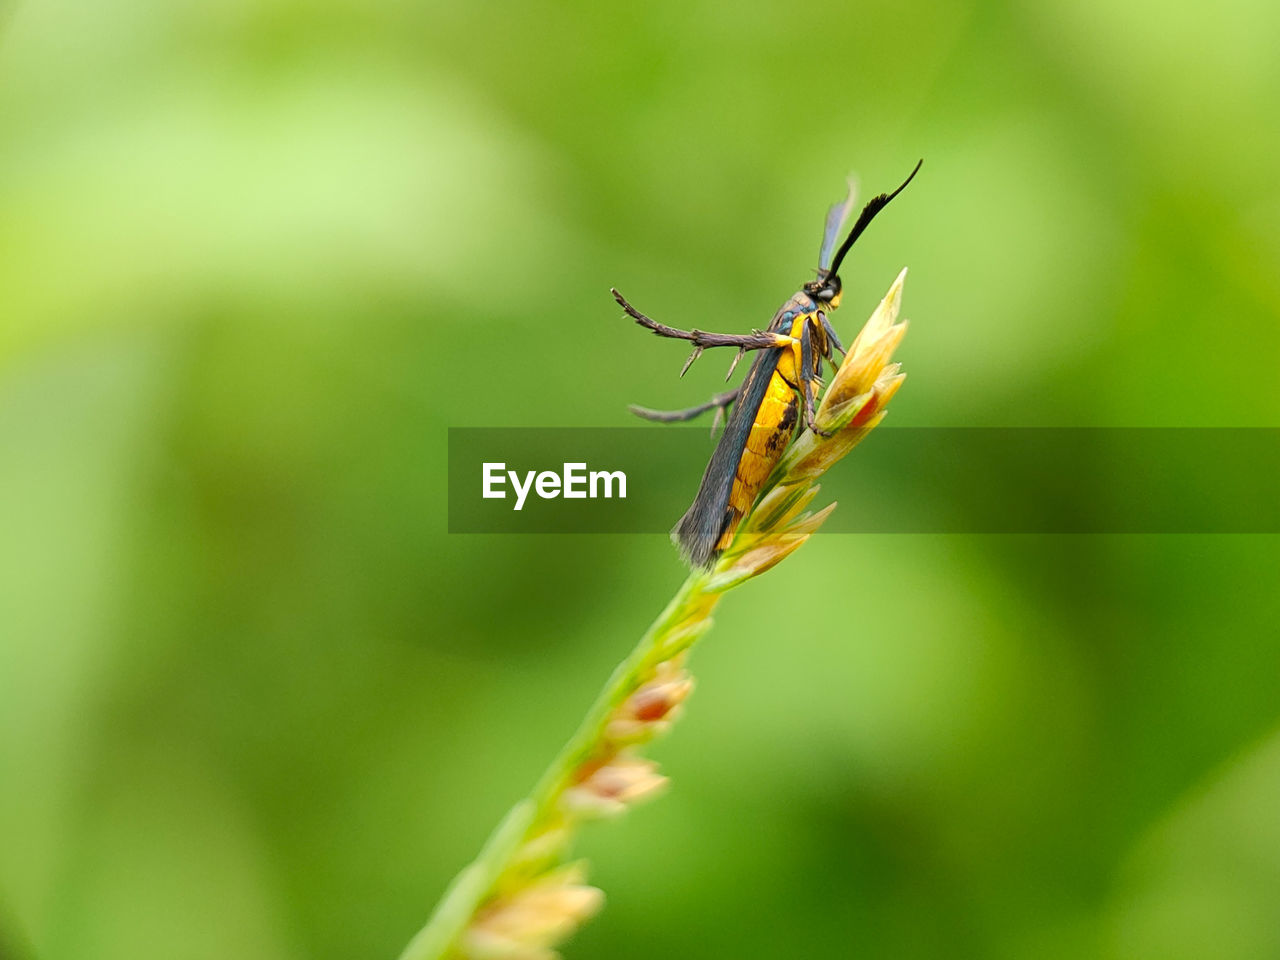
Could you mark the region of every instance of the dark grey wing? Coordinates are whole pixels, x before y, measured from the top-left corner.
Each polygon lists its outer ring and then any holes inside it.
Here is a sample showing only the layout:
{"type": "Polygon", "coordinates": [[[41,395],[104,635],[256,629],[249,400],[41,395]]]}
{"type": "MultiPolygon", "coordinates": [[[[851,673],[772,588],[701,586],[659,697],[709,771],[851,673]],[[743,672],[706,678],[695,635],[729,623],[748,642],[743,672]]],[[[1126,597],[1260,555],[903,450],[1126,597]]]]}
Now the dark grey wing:
{"type": "Polygon", "coordinates": [[[764,397],[779,360],[782,348],[772,348],[758,354],[742,386],[742,393],[734,407],[724,431],[710,459],[694,501],[672,530],[672,536],[686,560],[695,567],[706,567],[715,558],[715,546],[724,530],[732,484],[758,409],[764,397]]]}
{"type": "Polygon", "coordinates": [[[848,189],[845,199],[829,208],[825,224],[823,240],[820,251],[819,264],[820,271],[828,271],[831,265],[831,260],[840,234],[855,203],[856,195],[856,184],[851,176],[848,181],[848,189]]]}

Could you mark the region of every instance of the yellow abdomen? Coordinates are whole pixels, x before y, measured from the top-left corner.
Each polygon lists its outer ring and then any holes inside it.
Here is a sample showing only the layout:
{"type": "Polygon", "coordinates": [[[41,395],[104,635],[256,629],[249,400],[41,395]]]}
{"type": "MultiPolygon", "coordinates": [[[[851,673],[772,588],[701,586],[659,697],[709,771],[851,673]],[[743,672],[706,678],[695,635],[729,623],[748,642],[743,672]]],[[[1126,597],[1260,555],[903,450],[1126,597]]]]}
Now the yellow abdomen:
{"type": "MultiPolygon", "coordinates": [[[[790,442],[798,422],[801,357],[799,344],[783,352],[772,375],[765,395],[757,410],[743,453],[739,460],[729,499],[729,507],[732,515],[716,545],[716,551],[724,550],[731,542],[741,519],[751,508],[761,488],[790,442]]],[[[795,319],[790,335],[798,340],[807,316],[803,314],[795,319]]]]}

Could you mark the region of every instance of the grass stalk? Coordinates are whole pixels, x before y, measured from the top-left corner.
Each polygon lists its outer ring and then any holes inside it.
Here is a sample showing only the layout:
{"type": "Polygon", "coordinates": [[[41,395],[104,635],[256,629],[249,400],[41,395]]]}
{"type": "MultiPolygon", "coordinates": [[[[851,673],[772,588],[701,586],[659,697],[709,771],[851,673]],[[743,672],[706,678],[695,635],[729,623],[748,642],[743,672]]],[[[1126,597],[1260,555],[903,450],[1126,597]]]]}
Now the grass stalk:
{"type": "Polygon", "coordinates": [[[874,428],[905,376],[891,358],[907,327],[897,321],[905,275],[904,269],[852,344],[823,398],[815,419],[825,435],[806,430],[788,449],[729,548],[710,569],[693,571],[627,657],[615,669],[579,727],[533,788],[502,820],[475,861],[454,879],[430,918],[401,954],[400,960],[555,960],[557,945],[603,904],[603,892],[585,884],[585,864],[566,859],[574,833],[584,821],[615,816],[665,786],[654,762],[642,756],[641,747],[668,729],[693,686],[685,666],[691,646],[712,627],[711,614],[724,593],[771,568],[800,546],[822,524],[836,504],[813,513],[806,510],[818,492],[817,479],[874,428]]]}

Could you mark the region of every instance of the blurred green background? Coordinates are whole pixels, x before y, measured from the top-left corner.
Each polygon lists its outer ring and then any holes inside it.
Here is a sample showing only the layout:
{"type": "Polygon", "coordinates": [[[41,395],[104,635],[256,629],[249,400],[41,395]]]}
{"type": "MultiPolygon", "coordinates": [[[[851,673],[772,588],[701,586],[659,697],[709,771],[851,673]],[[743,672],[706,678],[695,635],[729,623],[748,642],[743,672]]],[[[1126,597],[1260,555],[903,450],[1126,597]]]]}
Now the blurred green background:
{"type": "MultiPolygon", "coordinates": [[[[1065,0],[1036,3],[474,3],[49,1],[8,6],[0,49],[0,956],[22,960],[393,958],[508,805],[529,787],[607,675],[684,575],[665,537],[447,536],[444,437],[447,425],[624,425],[628,401],[674,407],[721,388],[718,362],[675,379],[684,352],[619,320],[610,285],[667,322],[734,331],[762,325],[814,265],[824,211],[856,169],[865,195],[895,185],[923,155],[923,174],[868,233],[848,263],[839,329],[853,331],[904,264],[911,331],[900,353],[910,374],[890,421],[909,425],[1274,426],[1280,421],[1280,57],[1280,6],[1259,0],[1214,5],[1065,0]]],[[[1280,608],[1275,537],[825,537],[728,600],[693,665],[701,683],[677,732],[655,750],[674,786],[667,797],[583,838],[610,906],[568,946],[569,957],[1280,958],[1280,608]]]]}

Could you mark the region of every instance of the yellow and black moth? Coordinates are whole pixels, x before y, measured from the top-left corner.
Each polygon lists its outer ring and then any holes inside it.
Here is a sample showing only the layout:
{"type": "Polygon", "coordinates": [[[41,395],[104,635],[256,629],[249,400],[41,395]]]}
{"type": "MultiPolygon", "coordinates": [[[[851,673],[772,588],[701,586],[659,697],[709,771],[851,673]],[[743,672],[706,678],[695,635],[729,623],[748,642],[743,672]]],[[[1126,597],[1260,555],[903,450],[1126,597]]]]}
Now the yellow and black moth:
{"type": "Polygon", "coordinates": [[[816,279],[807,283],[780,307],[765,330],[740,335],[679,330],[653,320],[633,307],[615,288],[611,293],[630,317],[659,336],[691,341],[694,349],[681,372],[682,376],[707,347],[737,346],[729,375],[747,351],[759,351],[742,385],[686,410],[660,411],[632,405],[631,410],[643,418],[664,422],[686,421],[714,409],[717,423],[727,408],[733,408],[692,503],[671,532],[685,559],[696,568],[710,565],[727,546],[800,425],[817,431],[815,409],[824,358],[834,367],[833,350],[845,352],[827,316],[840,304],[842,285],[838,272],[848,251],[878,213],[911,182],[921,166],[922,160],[894,192],[877,196],[867,203],[837,251],[834,244],[853,208],[853,193],[828,210],[816,279]]]}

